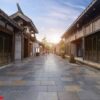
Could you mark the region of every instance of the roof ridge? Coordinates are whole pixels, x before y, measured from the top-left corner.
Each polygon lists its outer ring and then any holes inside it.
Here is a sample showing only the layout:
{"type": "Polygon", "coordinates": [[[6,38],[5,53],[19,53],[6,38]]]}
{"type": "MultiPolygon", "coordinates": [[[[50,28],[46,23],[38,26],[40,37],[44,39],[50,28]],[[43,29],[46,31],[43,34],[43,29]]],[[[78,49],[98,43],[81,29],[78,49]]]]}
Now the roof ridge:
{"type": "Polygon", "coordinates": [[[22,14],[24,14],[18,2],[17,4],[18,13],[19,12],[22,14]]]}

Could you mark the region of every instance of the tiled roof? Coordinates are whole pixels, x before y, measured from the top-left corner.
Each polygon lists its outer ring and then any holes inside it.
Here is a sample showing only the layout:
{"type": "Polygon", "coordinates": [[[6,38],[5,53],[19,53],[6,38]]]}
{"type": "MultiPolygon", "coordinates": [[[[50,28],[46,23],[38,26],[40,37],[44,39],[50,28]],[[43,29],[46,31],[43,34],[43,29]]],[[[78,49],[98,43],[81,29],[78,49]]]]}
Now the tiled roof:
{"type": "Polygon", "coordinates": [[[21,30],[21,29],[17,23],[8,16],[5,12],[0,9],[0,16],[4,18],[6,20],[14,27],[20,30],[21,30]]]}

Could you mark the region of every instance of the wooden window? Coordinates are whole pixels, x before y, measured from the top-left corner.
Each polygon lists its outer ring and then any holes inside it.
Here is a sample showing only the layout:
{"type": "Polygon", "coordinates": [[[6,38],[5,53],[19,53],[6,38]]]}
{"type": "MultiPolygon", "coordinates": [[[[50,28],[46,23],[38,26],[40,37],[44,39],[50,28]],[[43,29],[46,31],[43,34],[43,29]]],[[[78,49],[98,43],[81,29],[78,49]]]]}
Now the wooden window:
{"type": "Polygon", "coordinates": [[[100,33],[98,33],[99,35],[98,34],[97,45],[97,49],[98,55],[97,53],[98,59],[99,64],[100,62],[100,33]]]}
{"type": "Polygon", "coordinates": [[[98,19],[94,20],[93,25],[93,31],[96,31],[100,29],[100,18],[96,18],[98,19]]]}

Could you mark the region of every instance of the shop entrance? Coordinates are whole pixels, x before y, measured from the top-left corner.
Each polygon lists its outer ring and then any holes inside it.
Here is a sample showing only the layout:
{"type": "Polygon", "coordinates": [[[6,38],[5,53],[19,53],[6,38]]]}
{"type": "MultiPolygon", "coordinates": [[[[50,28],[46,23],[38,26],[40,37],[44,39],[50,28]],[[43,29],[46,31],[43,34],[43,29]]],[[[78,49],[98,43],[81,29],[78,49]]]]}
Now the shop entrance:
{"type": "Polygon", "coordinates": [[[24,38],[24,58],[28,57],[28,39],[24,38]]]}
{"type": "Polygon", "coordinates": [[[0,32],[0,65],[3,65],[11,62],[12,60],[13,53],[12,50],[12,36],[2,32],[0,32]]]}

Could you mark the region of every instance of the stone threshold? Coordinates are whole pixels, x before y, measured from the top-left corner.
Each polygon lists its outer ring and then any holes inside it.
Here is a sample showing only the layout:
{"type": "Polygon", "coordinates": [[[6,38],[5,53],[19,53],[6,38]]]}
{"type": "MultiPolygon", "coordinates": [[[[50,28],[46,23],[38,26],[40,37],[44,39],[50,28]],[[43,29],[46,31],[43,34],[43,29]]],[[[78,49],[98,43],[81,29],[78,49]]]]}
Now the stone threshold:
{"type": "Polygon", "coordinates": [[[100,70],[100,64],[98,63],[86,60],[84,60],[81,58],[75,57],[75,60],[87,65],[88,65],[100,70]]]}
{"type": "Polygon", "coordinates": [[[3,65],[0,66],[0,70],[4,69],[5,68],[10,67],[15,65],[18,66],[23,65],[31,60],[33,57],[27,57],[29,58],[25,58],[22,60],[17,60],[7,64],[3,65]]]}
{"type": "MultiPolygon", "coordinates": [[[[98,63],[86,60],[81,59],[83,58],[75,57],[75,60],[82,63],[86,65],[88,65],[100,70],[100,64],[98,63]]],[[[69,56],[68,55],[64,56],[69,59],[69,56]]]]}

